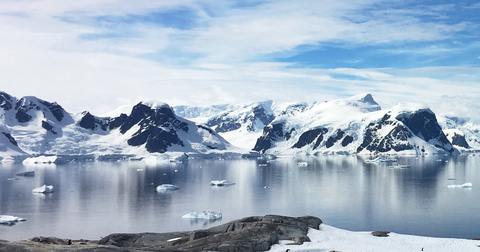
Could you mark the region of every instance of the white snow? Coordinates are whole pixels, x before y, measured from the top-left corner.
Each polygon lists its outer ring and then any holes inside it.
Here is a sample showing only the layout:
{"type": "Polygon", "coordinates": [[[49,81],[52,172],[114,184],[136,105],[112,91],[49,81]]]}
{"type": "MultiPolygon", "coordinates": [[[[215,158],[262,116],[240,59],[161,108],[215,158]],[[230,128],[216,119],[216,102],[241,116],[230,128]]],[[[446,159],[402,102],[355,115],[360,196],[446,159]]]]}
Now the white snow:
{"type": "Polygon", "coordinates": [[[164,184],[157,186],[156,189],[157,192],[161,192],[170,191],[179,190],[179,187],[176,186],[171,184],[164,184]]]}
{"type": "Polygon", "coordinates": [[[291,243],[291,241],[281,241],[281,244],[273,245],[269,251],[284,252],[288,249],[297,252],[327,252],[331,251],[354,252],[406,252],[410,251],[439,252],[479,251],[480,241],[462,239],[442,238],[436,238],[389,233],[389,237],[377,237],[372,235],[371,232],[354,232],[336,228],[321,223],[320,230],[309,229],[308,235],[312,242],[306,242],[301,245],[285,245],[285,243],[291,243]]]}
{"type": "Polygon", "coordinates": [[[233,182],[231,182],[227,180],[214,180],[210,182],[210,185],[213,186],[226,186],[235,185],[235,183],[233,182]]]}
{"type": "Polygon", "coordinates": [[[192,211],[192,212],[189,213],[182,216],[182,218],[187,219],[202,219],[213,220],[222,219],[222,214],[221,212],[211,211],[204,211],[200,213],[192,211]]]}
{"type": "Polygon", "coordinates": [[[22,163],[25,164],[49,164],[53,163],[57,160],[57,156],[39,156],[37,157],[30,157],[25,159],[22,163]]]}
{"type": "Polygon", "coordinates": [[[43,186],[36,188],[31,191],[34,193],[52,193],[53,191],[53,187],[52,185],[46,186],[48,185],[43,185],[43,186]]]}
{"type": "Polygon", "coordinates": [[[446,187],[451,188],[471,188],[473,187],[472,183],[463,183],[465,184],[457,185],[449,185],[446,187]]]}
{"type": "Polygon", "coordinates": [[[18,217],[7,215],[0,215],[0,225],[13,225],[17,222],[22,221],[26,221],[26,219],[18,217]]]}

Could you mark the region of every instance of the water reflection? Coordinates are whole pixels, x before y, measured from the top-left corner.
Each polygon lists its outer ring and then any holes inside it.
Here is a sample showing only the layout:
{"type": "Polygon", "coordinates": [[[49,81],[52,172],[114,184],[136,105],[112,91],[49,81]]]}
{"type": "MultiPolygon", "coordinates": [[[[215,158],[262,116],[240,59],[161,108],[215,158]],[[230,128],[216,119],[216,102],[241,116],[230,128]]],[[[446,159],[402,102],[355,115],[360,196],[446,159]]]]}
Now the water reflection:
{"type": "Polygon", "coordinates": [[[263,166],[257,160],[193,160],[184,164],[167,163],[152,165],[139,162],[91,162],[60,165],[24,166],[20,164],[0,164],[0,214],[13,215],[26,218],[27,221],[11,227],[0,227],[0,238],[14,240],[25,239],[40,235],[74,238],[97,239],[113,232],[160,232],[199,229],[251,215],[282,214],[295,216],[314,215],[323,219],[328,224],[352,230],[386,230],[403,233],[435,236],[472,238],[480,235],[475,225],[480,219],[475,213],[479,208],[480,193],[476,186],[480,179],[478,157],[468,156],[446,157],[441,156],[419,157],[398,157],[397,163],[410,166],[404,169],[390,169],[386,163],[365,163],[363,158],[354,156],[323,156],[325,157],[280,158],[263,166]],[[223,211],[223,219],[215,223],[200,221],[182,220],[181,216],[192,211],[200,212],[206,210],[223,211]],[[32,194],[31,190],[44,184],[54,186],[55,193],[44,195],[32,194]],[[181,188],[175,192],[158,193],[155,188],[161,184],[173,184],[181,188]],[[18,172],[32,169],[37,174],[32,178],[25,177],[14,181],[8,180],[18,172]],[[224,179],[235,182],[233,186],[217,188],[209,185],[210,181],[224,179]],[[446,188],[450,184],[460,184],[471,181],[475,186],[468,190],[446,188]],[[307,162],[307,166],[297,166],[298,161],[307,162]]]}

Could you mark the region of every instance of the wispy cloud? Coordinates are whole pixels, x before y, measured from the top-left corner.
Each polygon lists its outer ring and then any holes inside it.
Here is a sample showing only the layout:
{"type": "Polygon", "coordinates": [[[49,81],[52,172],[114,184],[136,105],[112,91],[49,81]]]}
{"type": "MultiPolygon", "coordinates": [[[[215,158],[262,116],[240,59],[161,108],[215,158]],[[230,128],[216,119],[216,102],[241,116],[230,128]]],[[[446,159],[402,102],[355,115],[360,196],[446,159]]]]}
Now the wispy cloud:
{"type": "Polygon", "coordinates": [[[360,92],[370,92],[378,95],[381,102],[388,105],[399,100],[434,100],[447,93],[453,95],[477,91],[474,84],[480,82],[477,70],[478,60],[470,54],[478,48],[474,41],[478,41],[478,24],[455,13],[457,5],[422,5],[408,4],[403,1],[364,0],[358,1],[336,0],[312,1],[197,1],[193,0],[159,1],[96,0],[74,1],[35,0],[31,1],[0,1],[0,58],[0,73],[4,90],[17,96],[36,95],[45,99],[54,100],[73,110],[89,109],[94,111],[112,109],[125,101],[147,98],[155,98],[174,103],[215,103],[256,101],[266,99],[276,99],[286,101],[314,101],[346,96],[360,92]],[[462,51],[462,58],[454,61],[459,67],[436,60],[440,54],[448,62],[462,51]],[[412,67],[406,59],[420,54],[427,57],[412,67]],[[310,57],[308,62],[301,64],[290,57],[301,54],[310,57]],[[309,49],[322,52],[316,56],[309,56],[309,49]],[[385,63],[393,54],[396,58],[385,63]],[[371,53],[361,53],[367,48],[371,53]],[[332,47],[344,54],[339,55],[332,47]],[[336,66],[328,64],[335,61],[336,66]]]}

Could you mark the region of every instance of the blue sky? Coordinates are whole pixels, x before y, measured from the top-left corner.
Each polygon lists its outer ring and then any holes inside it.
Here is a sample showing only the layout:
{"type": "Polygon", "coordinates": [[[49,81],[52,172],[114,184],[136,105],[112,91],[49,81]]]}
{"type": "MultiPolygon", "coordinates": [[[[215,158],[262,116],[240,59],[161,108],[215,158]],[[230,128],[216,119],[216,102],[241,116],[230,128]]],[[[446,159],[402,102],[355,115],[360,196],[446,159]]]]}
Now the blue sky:
{"type": "Polygon", "coordinates": [[[201,1],[189,0],[167,1],[160,0],[152,1],[103,0],[65,1],[43,0],[21,1],[0,0],[0,58],[1,89],[15,96],[34,95],[46,100],[56,101],[71,111],[89,110],[99,115],[121,105],[135,103],[143,99],[157,99],[173,105],[187,104],[200,105],[227,103],[244,103],[271,99],[279,101],[320,101],[341,98],[361,93],[371,93],[385,109],[401,101],[425,102],[437,113],[470,115],[479,114],[480,88],[480,2],[476,1],[340,0],[292,1],[201,1]]]}

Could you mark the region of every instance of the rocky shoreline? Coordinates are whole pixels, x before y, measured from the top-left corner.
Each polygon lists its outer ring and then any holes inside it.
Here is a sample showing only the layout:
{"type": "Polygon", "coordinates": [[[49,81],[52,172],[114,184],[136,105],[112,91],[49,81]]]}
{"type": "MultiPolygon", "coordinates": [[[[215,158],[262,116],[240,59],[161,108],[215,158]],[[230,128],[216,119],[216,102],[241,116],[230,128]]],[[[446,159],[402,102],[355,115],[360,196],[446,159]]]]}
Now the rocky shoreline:
{"type": "Polygon", "coordinates": [[[279,240],[291,240],[291,243],[300,245],[311,239],[307,236],[308,228],[318,229],[323,220],[313,216],[293,217],[274,215],[254,216],[232,221],[224,224],[207,229],[184,232],[158,233],[121,233],[111,234],[97,241],[63,239],[52,237],[35,237],[29,240],[16,242],[0,241],[0,252],[33,252],[60,251],[64,252],[75,251],[92,251],[99,252],[122,251],[203,251],[239,252],[265,251],[270,249],[272,245],[278,244],[279,240]]]}

